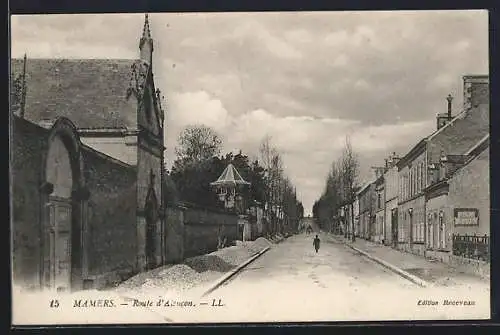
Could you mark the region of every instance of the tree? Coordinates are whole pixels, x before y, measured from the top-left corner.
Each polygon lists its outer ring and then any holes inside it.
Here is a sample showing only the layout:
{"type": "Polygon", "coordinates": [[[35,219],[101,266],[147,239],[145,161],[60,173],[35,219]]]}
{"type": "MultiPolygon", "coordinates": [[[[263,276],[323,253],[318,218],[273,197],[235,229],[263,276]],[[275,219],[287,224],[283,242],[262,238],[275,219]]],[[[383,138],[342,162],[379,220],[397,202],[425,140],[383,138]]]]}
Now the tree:
{"type": "Polygon", "coordinates": [[[342,151],[341,155],[337,160],[333,162],[330,170],[325,182],[325,187],[323,192],[319,199],[314,203],[313,210],[313,215],[323,227],[336,223],[337,231],[340,226],[339,223],[340,218],[338,215],[339,210],[344,206],[348,207],[351,215],[349,215],[350,222],[344,222],[344,233],[346,238],[348,229],[352,231],[351,237],[355,241],[354,226],[354,204],[357,188],[357,182],[359,170],[359,162],[356,154],[352,148],[349,137],[346,137],[345,146],[342,151]],[[350,229],[346,228],[350,225],[350,229]]]}
{"type": "Polygon", "coordinates": [[[199,162],[219,155],[222,143],[220,136],[215,131],[209,127],[201,125],[191,125],[184,128],[184,129],[179,136],[178,141],[178,145],[175,150],[178,160],[184,162],[199,162]]]}
{"type": "Polygon", "coordinates": [[[259,150],[259,160],[264,170],[264,204],[265,216],[269,219],[271,233],[284,232],[286,224],[290,232],[291,224],[298,225],[299,214],[303,215],[303,206],[300,213],[297,209],[298,205],[295,189],[291,182],[285,174],[283,160],[281,155],[277,148],[273,146],[270,136],[266,136],[261,142],[259,150]]]}
{"type": "MultiPolygon", "coordinates": [[[[342,179],[344,198],[346,203],[349,204],[350,209],[350,213],[354,214],[354,202],[356,194],[355,191],[358,177],[359,173],[359,162],[357,156],[354,152],[351,145],[349,137],[347,135],[342,157],[342,179]]],[[[350,215],[351,235],[352,240],[355,241],[354,215],[350,215]]]]}

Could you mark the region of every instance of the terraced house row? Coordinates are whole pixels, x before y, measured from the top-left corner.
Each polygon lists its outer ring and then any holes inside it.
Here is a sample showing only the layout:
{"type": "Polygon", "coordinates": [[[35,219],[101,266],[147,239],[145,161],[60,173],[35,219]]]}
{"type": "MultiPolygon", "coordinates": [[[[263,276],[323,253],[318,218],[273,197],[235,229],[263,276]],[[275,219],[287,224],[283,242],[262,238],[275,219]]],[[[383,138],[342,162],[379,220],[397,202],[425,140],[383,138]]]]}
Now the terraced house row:
{"type": "Polygon", "coordinates": [[[387,158],[383,167],[376,169],[375,179],[365,185],[358,191],[354,206],[354,227],[356,236],[391,246],[404,252],[412,253],[460,266],[473,272],[489,273],[489,251],[490,203],[489,180],[489,77],[485,75],[467,75],[463,77],[464,93],[464,109],[456,115],[452,115],[452,97],[448,96],[448,112],[436,115],[436,131],[418,141],[404,156],[398,156],[394,153],[387,158]]]}

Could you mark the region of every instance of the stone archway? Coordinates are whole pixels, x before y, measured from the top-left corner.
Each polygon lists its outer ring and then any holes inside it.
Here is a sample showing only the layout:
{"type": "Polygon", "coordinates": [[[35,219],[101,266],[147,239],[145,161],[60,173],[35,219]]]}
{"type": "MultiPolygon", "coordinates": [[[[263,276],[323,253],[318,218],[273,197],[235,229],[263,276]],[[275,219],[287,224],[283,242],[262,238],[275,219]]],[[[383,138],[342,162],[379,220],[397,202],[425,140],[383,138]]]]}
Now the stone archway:
{"type": "Polygon", "coordinates": [[[83,254],[83,242],[84,238],[83,229],[85,222],[85,204],[89,197],[89,193],[84,186],[82,173],[83,167],[79,147],[79,140],[74,126],[68,119],[59,119],[54,125],[48,137],[42,165],[42,177],[43,183],[41,188],[42,194],[42,235],[41,248],[42,252],[41,281],[42,287],[62,291],[69,291],[80,287],[82,282],[83,254]]]}

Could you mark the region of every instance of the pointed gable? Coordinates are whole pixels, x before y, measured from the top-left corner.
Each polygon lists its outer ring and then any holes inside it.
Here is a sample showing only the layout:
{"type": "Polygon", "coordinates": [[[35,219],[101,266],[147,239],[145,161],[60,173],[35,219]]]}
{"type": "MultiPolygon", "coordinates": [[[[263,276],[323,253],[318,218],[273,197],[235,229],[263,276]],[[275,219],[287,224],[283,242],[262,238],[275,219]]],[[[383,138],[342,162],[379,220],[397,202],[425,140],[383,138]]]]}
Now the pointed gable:
{"type": "MultiPolygon", "coordinates": [[[[26,66],[26,81],[25,118],[35,123],[50,121],[62,116],[69,118],[79,128],[137,128],[137,98],[142,95],[148,71],[148,65],[140,60],[106,59],[32,59],[28,58],[26,66]]],[[[23,70],[23,59],[13,59],[11,63],[11,77],[16,78],[23,70]]]]}

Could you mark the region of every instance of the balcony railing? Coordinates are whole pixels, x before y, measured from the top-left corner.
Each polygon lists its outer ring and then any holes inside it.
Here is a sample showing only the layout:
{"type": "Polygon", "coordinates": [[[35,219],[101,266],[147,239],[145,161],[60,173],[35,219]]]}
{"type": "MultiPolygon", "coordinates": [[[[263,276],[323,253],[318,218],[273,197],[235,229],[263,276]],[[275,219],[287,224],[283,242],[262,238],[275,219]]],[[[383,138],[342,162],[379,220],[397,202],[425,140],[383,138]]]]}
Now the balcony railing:
{"type": "Polygon", "coordinates": [[[453,255],[462,257],[472,259],[480,260],[488,262],[490,261],[490,239],[488,235],[481,236],[473,235],[463,235],[453,234],[453,255]]]}

